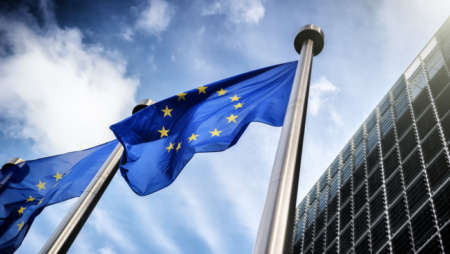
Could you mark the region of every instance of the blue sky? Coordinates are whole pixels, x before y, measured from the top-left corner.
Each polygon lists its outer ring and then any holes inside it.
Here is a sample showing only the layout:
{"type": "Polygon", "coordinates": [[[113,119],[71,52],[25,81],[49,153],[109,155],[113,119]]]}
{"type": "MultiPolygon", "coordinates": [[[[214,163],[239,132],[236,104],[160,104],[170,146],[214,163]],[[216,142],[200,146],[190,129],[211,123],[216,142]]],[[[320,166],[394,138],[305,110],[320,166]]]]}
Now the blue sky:
{"type": "MultiPolygon", "coordinates": [[[[87,148],[114,139],[108,126],[128,116],[136,102],[145,97],[158,101],[178,93],[231,76],[266,66],[297,60],[298,56],[293,47],[294,36],[301,26],[312,23],[321,27],[325,34],[325,49],[314,60],[298,198],[299,202],[385,94],[450,14],[450,2],[442,0],[352,1],[348,0],[286,1],[261,0],[173,1],[163,0],[97,1],[77,0],[0,2],[0,139],[0,164],[15,156],[31,159],[87,148]]],[[[71,249],[72,253],[250,253],[255,239],[281,129],[255,123],[250,126],[237,145],[226,152],[196,155],[173,184],[160,192],[144,197],[136,197],[119,174],[115,177],[71,249]]],[[[17,253],[34,253],[40,250],[75,201],[71,200],[48,208],[38,217],[17,253]]]]}

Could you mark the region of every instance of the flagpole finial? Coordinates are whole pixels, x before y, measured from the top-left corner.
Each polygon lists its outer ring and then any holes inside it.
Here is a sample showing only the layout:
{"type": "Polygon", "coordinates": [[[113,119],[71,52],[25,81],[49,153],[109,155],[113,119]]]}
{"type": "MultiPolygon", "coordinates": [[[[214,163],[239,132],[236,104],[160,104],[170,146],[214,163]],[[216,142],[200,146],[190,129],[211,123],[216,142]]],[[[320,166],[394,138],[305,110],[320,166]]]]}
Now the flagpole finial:
{"type": "Polygon", "coordinates": [[[150,99],[142,99],[133,109],[132,114],[135,114],[136,113],[144,108],[148,107],[148,106],[153,104],[156,102],[150,99]]]}
{"type": "Polygon", "coordinates": [[[4,169],[18,164],[22,162],[24,162],[24,160],[18,157],[13,157],[7,161],[2,167],[1,169],[4,169]]]}
{"type": "Polygon", "coordinates": [[[324,47],[324,34],[321,28],[315,25],[311,24],[301,27],[296,36],[294,42],[294,46],[298,54],[300,54],[300,53],[303,43],[306,39],[310,39],[314,41],[313,52],[314,56],[316,56],[321,53],[324,47]]]}

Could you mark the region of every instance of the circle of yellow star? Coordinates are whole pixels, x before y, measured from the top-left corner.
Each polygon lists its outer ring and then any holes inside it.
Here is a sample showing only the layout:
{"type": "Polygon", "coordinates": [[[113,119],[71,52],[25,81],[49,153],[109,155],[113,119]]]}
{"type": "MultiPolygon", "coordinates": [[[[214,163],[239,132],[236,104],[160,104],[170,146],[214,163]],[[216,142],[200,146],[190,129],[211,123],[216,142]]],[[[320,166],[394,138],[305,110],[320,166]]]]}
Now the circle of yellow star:
{"type": "Polygon", "coordinates": [[[28,202],[30,201],[33,202],[35,198],[33,198],[30,194],[30,198],[25,201],[28,202]]]}
{"type": "Polygon", "coordinates": [[[230,117],[227,117],[225,118],[229,120],[228,123],[233,122],[237,123],[236,122],[236,120],[235,120],[238,116],[239,115],[234,116],[232,113],[230,117]]]}
{"type": "Polygon", "coordinates": [[[164,127],[163,125],[162,130],[159,130],[157,131],[161,133],[161,138],[165,136],[168,136],[168,132],[171,130],[166,130],[164,127]]]}
{"type": "Polygon", "coordinates": [[[39,179],[39,184],[34,186],[37,186],[39,188],[39,192],[41,189],[46,189],[45,186],[46,183],[42,183],[39,179]]]}
{"type": "Polygon", "coordinates": [[[166,108],[161,110],[164,112],[164,117],[168,115],[171,117],[171,113],[170,112],[174,109],[169,109],[167,105],[166,104],[166,108]]]}
{"type": "Polygon", "coordinates": [[[240,100],[238,99],[242,97],[237,97],[236,93],[234,97],[229,97],[231,100],[231,102],[236,101],[240,100]]]}
{"type": "Polygon", "coordinates": [[[227,91],[228,90],[223,90],[223,89],[222,87],[220,91],[216,91],[219,95],[220,96],[224,95],[227,91]]]}
{"type": "Polygon", "coordinates": [[[169,141],[170,145],[164,149],[168,149],[168,151],[169,153],[171,149],[174,149],[173,145],[175,144],[170,142],[169,141]]]}
{"type": "Polygon", "coordinates": [[[176,152],[178,152],[178,151],[181,147],[182,142],[179,142],[177,148],[176,147],[176,152]]]}
{"type": "Polygon", "coordinates": [[[183,100],[185,101],[186,99],[185,100],[185,95],[187,95],[187,93],[179,93],[181,94],[177,94],[178,98],[178,101],[183,100]]]}
{"type": "Polygon", "coordinates": [[[19,215],[24,213],[22,212],[27,208],[25,208],[21,206],[21,207],[18,211],[19,215]]]}
{"type": "Polygon", "coordinates": [[[219,134],[223,131],[217,131],[216,127],[215,130],[213,132],[209,132],[213,134],[212,135],[211,137],[215,136],[219,136],[220,138],[220,135],[219,134]]]}
{"type": "Polygon", "coordinates": [[[55,177],[56,179],[56,181],[59,181],[57,180],[62,179],[63,174],[59,174],[57,171],[57,174],[52,177],[55,177]]]}
{"type": "Polygon", "coordinates": [[[24,221],[21,221],[23,222],[19,224],[15,224],[18,226],[18,231],[19,231],[23,228],[24,224],[24,221]]]}
{"type": "Polygon", "coordinates": [[[243,102],[241,105],[240,101],[237,105],[232,105],[236,108],[234,109],[243,108],[241,107],[245,104],[243,102]]]}
{"type": "Polygon", "coordinates": [[[200,87],[196,89],[200,90],[199,91],[198,95],[199,94],[203,93],[206,94],[206,91],[207,87],[203,86],[200,87]]]}
{"type": "Polygon", "coordinates": [[[193,133],[191,137],[188,138],[190,143],[192,140],[196,140],[196,136],[197,137],[200,135],[196,135],[193,133]]]}

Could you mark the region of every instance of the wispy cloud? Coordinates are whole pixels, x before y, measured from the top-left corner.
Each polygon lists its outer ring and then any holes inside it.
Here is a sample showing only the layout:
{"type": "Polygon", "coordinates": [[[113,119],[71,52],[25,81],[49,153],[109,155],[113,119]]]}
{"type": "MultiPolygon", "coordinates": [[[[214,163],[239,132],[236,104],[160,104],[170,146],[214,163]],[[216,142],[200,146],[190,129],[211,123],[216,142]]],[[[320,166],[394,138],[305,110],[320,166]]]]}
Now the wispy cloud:
{"type": "Polygon", "coordinates": [[[107,51],[99,46],[87,46],[82,43],[82,33],[77,29],[60,29],[56,27],[46,30],[35,31],[22,23],[0,17],[2,25],[0,31],[3,35],[5,45],[10,49],[7,54],[0,58],[0,110],[1,117],[6,120],[7,125],[2,126],[2,131],[13,137],[31,139],[35,142],[34,148],[38,156],[66,152],[78,149],[84,149],[115,138],[107,127],[129,115],[130,110],[134,104],[134,96],[140,81],[125,76],[125,63],[115,54],[107,51]]]}
{"type": "Polygon", "coordinates": [[[142,30],[150,34],[158,36],[162,32],[167,29],[175,12],[173,7],[166,1],[162,0],[151,0],[149,3],[148,8],[144,9],[141,13],[136,24],[137,28],[142,30]]]}
{"type": "Polygon", "coordinates": [[[130,42],[133,41],[134,32],[133,31],[131,28],[127,27],[127,28],[122,29],[122,31],[119,35],[126,41],[130,42]]]}
{"type": "Polygon", "coordinates": [[[264,5],[263,5],[261,0],[220,0],[215,2],[204,7],[202,11],[202,15],[208,16],[213,15],[223,15],[227,16],[227,20],[235,24],[245,23],[252,24],[258,24],[260,20],[264,17],[265,11],[264,5]]]}

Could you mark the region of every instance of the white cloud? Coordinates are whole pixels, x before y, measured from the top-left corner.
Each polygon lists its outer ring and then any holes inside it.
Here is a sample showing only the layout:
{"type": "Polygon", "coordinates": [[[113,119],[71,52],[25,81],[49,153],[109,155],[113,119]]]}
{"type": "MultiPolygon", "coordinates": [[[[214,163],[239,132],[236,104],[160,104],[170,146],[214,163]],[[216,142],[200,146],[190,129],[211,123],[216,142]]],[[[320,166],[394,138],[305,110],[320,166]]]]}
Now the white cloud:
{"type": "Polygon", "coordinates": [[[226,15],[228,20],[235,24],[244,23],[254,24],[258,24],[260,20],[264,17],[265,9],[263,5],[261,0],[220,0],[203,8],[202,15],[208,16],[211,15],[226,15]]]}
{"type": "Polygon", "coordinates": [[[116,253],[112,247],[107,246],[109,247],[104,247],[98,250],[98,253],[101,254],[114,254],[116,253]]]}
{"type": "Polygon", "coordinates": [[[174,8],[167,2],[163,0],[151,0],[148,8],[142,11],[136,24],[137,28],[141,29],[152,35],[158,35],[165,30],[168,26],[174,14],[174,8]]]}
{"type": "Polygon", "coordinates": [[[129,28],[124,28],[120,34],[120,35],[125,41],[129,41],[127,42],[133,41],[134,31],[129,28]]]}
{"type": "Polygon", "coordinates": [[[106,51],[101,46],[87,46],[82,43],[82,33],[77,29],[60,29],[55,26],[48,30],[34,31],[22,23],[2,18],[0,31],[4,39],[1,46],[10,48],[10,54],[0,58],[0,116],[5,120],[1,130],[9,136],[33,140],[35,144],[33,148],[37,156],[66,152],[91,147],[115,138],[109,129],[110,125],[130,115],[131,110],[135,103],[134,96],[140,81],[125,76],[125,64],[113,53],[106,51]]]}
{"type": "Polygon", "coordinates": [[[329,101],[331,96],[338,92],[339,92],[339,88],[338,88],[331,83],[326,77],[320,77],[320,79],[312,84],[310,88],[310,97],[308,105],[309,113],[312,115],[317,115],[321,108],[325,106],[327,106],[327,102],[329,101]]]}

